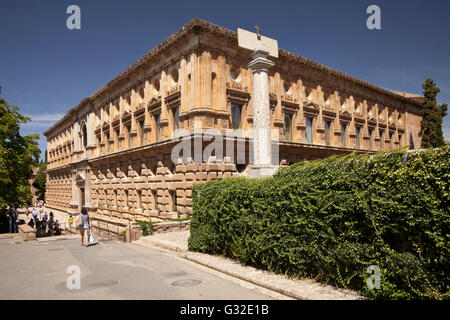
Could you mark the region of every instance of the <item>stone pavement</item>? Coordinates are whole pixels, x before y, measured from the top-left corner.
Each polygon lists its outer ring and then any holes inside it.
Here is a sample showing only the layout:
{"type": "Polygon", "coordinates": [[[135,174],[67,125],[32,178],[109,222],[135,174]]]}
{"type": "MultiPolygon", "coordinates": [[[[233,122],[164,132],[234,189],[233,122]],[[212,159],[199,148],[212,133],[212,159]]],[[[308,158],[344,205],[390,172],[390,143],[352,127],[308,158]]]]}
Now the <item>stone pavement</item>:
{"type": "Polygon", "coordinates": [[[220,273],[178,257],[147,248],[116,241],[103,242],[86,248],[81,246],[76,236],[71,236],[47,238],[37,241],[23,242],[15,241],[14,236],[0,236],[0,299],[19,299],[48,300],[71,299],[168,299],[181,300],[188,299],[201,300],[205,299],[218,300],[244,299],[257,300],[274,298],[270,295],[247,284],[240,284],[232,277],[226,277],[220,273]],[[68,266],[78,266],[80,271],[80,289],[70,290],[67,286],[67,280],[72,274],[68,272],[68,266]]]}
{"type": "Polygon", "coordinates": [[[304,279],[296,280],[290,279],[283,275],[277,274],[273,274],[267,271],[248,266],[244,266],[234,260],[223,257],[187,251],[187,240],[189,236],[189,230],[185,231],[162,233],[144,237],[133,243],[146,247],[152,248],[157,247],[174,252],[180,257],[194,262],[256,285],[279,293],[287,297],[303,300],[349,300],[366,299],[353,291],[340,289],[323,285],[311,279],[304,279]]]}

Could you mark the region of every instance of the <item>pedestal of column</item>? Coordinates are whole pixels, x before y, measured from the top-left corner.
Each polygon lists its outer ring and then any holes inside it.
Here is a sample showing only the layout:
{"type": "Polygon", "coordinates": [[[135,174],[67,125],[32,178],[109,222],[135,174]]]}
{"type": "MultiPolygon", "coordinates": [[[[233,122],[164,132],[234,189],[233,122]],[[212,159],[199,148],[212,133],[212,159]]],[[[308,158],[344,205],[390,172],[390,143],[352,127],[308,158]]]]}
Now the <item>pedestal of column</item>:
{"type": "Polygon", "coordinates": [[[253,86],[252,95],[253,117],[253,150],[254,162],[250,166],[247,176],[252,178],[257,177],[264,177],[273,175],[278,168],[272,164],[271,147],[270,105],[269,98],[269,90],[268,69],[275,64],[267,58],[268,52],[260,50],[256,50],[252,55],[253,60],[247,66],[253,70],[253,86]]]}

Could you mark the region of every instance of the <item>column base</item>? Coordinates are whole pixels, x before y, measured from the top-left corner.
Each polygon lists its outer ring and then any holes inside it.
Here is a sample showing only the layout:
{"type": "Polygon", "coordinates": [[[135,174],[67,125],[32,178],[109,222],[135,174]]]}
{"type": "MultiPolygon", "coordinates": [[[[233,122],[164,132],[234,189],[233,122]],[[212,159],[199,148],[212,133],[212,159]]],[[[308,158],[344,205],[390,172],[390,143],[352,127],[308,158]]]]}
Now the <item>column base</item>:
{"type": "Polygon", "coordinates": [[[69,205],[68,213],[71,215],[74,215],[79,213],[78,210],[78,203],[76,202],[71,201],[69,205]]]}
{"type": "Polygon", "coordinates": [[[269,164],[271,165],[250,165],[250,167],[247,173],[247,177],[250,178],[262,178],[272,176],[277,172],[278,168],[278,166],[273,165],[269,164]]]}
{"type": "Polygon", "coordinates": [[[98,209],[90,204],[86,204],[85,207],[89,213],[95,213],[97,210],[98,209]]]}

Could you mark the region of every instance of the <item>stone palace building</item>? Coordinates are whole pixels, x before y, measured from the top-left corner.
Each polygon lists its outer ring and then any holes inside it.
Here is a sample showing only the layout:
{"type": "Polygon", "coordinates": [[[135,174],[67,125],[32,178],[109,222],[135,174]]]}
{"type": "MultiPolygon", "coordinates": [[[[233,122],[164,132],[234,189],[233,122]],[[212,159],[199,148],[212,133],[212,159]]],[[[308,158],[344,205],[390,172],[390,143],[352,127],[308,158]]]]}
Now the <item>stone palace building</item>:
{"type": "MultiPolygon", "coordinates": [[[[46,131],[48,159],[46,206],[75,214],[84,205],[95,219],[123,225],[138,220],[156,221],[185,217],[192,213],[192,185],[211,180],[245,175],[249,161],[250,133],[255,115],[252,110],[252,73],[248,66],[250,52],[238,46],[237,33],[195,18],[173,34],[89,97],[84,98],[61,119],[46,131]],[[242,134],[232,138],[232,148],[237,148],[238,141],[245,144],[245,157],[214,157],[198,160],[191,157],[182,157],[174,162],[170,154],[180,140],[180,129],[193,141],[200,138],[206,129],[216,129],[224,133],[235,129],[242,134]]],[[[353,152],[372,152],[407,147],[420,148],[420,103],[416,99],[384,89],[287,51],[280,49],[274,68],[269,69],[269,89],[272,131],[279,132],[277,165],[353,152]]],[[[203,150],[209,143],[200,139],[203,150]]]]}

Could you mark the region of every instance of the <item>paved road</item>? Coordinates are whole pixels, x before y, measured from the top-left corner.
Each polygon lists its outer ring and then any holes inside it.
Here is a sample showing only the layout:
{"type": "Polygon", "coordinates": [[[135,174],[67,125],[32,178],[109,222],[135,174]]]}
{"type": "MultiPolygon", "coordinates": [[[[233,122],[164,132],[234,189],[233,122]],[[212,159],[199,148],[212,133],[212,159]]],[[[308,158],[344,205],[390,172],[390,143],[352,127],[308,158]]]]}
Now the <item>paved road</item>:
{"type": "Polygon", "coordinates": [[[218,276],[179,258],[151,249],[118,242],[103,242],[87,248],[81,247],[78,239],[73,239],[17,243],[12,239],[0,238],[0,299],[218,299],[271,299],[269,297],[218,276]],[[79,266],[81,273],[81,289],[68,290],[66,283],[68,277],[67,268],[71,265],[79,266]]]}

